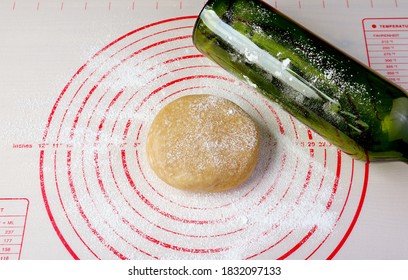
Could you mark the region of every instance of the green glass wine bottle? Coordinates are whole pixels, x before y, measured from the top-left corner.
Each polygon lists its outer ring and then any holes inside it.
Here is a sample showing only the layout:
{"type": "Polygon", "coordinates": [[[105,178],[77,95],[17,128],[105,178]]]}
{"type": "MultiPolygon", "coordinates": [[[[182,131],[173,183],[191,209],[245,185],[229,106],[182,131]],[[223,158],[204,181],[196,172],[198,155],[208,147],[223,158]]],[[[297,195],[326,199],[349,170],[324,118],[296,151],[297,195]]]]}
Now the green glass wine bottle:
{"type": "Polygon", "coordinates": [[[357,159],[370,160],[386,159],[408,161],[408,95],[399,87],[306,29],[264,2],[255,0],[209,0],[197,19],[193,32],[193,41],[196,48],[206,56],[241,79],[250,83],[262,94],[326,139],[348,154],[357,159]]]}

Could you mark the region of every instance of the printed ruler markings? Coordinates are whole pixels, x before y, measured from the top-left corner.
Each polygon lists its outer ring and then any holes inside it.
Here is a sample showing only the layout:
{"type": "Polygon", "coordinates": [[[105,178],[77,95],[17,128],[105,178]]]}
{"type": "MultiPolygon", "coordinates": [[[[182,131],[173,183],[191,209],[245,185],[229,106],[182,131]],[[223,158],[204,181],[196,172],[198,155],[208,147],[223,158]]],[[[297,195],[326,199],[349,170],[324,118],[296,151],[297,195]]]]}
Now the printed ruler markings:
{"type": "MultiPolygon", "coordinates": [[[[282,0],[278,1],[277,0],[272,3],[269,3],[276,8],[281,7],[280,3],[286,3],[282,0]]],[[[375,0],[365,0],[368,2],[368,6],[371,8],[376,8],[376,5],[375,0]]],[[[303,2],[302,0],[298,0],[297,3],[297,7],[300,9],[302,9],[307,2],[303,2]]],[[[351,4],[350,0],[344,0],[344,7],[348,9],[352,8],[351,7],[351,4]]],[[[399,5],[398,0],[393,0],[395,1],[390,0],[390,7],[394,5],[397,9],[399,5]]],[[[321,6],[324,10],[327,6],[326,0],[321,0],[320,3],[321,6]]]]}
{"type": "MultiPolygon", "coordinates": [[[[273,1],[266,1],[276,8],[280,7],[282,2],[283,7],[287,2],[280,0],[273,1]]],[[[390,6],[397,8],[399,7],[399,0],[390,0],[390,6]]],[[[38,11],[43,8],[41,1],[37,1],[36,5],[34,5],[34,9],[38,11]]],[[[344,7],[348,9],[351,8],[351,0],[343,0],[344,7]]],[[[302,0],[298,0],[297,5],[299,9],[302,9],[305,4],[307,5],[307,2],[304,2],[302,0]]],[[[136,1],[129,1],[129,6],[126,7],[131,7],[131,11],[136,9],[136,1]]],[[[371,8],[376,8],[376,4],[375,0],[366,0],[371,8]]],[[[112,9],[115,2],[113,1],[107,1],[107,9],[110,10],[112,9]]],[[[320,0],[320,4],[322,8],[326,8],[328,4],[326,0],[320,0]]],[[[155,0],[154,5],[155,9],[158,10],[160,9],[160,5],[159,0],[155,0]]],[[[17,9],[18,5],[17,6],[17,1],[13,1],[11,7],[13,11],[17,9]]],[[[89,9],[88,1],[84,1],[83,6],[85,11],[89,9]]],[[[183,8],[183,0],[179,0],[179,9],[182,10],[183,8]]],[[[60,8],[61,11],[64,10],[64,1],[61,1],[60,8]]],[[[207,1],[208,0],[204,0],[202,5],[204,6],[207,1]]],[[[329,5],[330,7],[330,2],[329,5]]]]}

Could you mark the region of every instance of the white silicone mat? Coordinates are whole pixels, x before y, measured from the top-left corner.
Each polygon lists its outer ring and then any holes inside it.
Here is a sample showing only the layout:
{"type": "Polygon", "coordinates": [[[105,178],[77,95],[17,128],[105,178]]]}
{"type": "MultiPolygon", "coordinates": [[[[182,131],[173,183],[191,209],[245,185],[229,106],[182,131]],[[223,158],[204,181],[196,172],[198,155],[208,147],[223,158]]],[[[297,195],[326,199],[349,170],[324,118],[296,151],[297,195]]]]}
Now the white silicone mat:
{"type": "MultiPolygon", "coordinates": [[[[20,1],[0,2],[0,113],[0,259],[327,259],[408,259],[408,165],[401,163],[367,163],[353,160],[201,55],[192,45],[191,34],[194,22],[205,1],[167,0],[131,1],[20,1]],[[191,194],[170,188],[156,177],[147,164],[144,145],[149,125],[159,109],[181,95],[210,93],[235,101],[257,121],[261,129],[261,156],[253,176],[241,188],[221,194],[191,194]]],[[[279,1],[267,2],[406,89],[408,80],[408,0],[349,0],[279,1]]]]}

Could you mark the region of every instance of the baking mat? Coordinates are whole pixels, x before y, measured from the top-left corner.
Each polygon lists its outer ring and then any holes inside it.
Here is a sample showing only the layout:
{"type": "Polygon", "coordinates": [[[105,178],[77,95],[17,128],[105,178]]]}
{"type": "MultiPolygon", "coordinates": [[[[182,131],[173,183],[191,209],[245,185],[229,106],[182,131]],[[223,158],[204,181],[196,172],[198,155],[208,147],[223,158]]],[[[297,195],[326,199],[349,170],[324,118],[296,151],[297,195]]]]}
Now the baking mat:
{"type": "MultiPolygon", "coordinates": [[[[0,31],[4,41],[0,48],[1,62],[1,121],[3,129],[0,139],[1,172],[0,213],[1,259],[312,259],[341,258],[407,258],[407,214],[406,165],[398,163],[369,164],[351,159],[287,114],[202,56],[191,44],[192,26],[205,1],[7,1],[1,4],[0,13],[3,24],[0,31]],[[210,93],[227,98],[238,104],[258,122],[261,130],[261,156],[253,176],[238,189],[219,194],[193,194],[172,189],[158,179],[147,164],[144,145],[149,125],[159,109],[182,95],[210,93]]],[[[404,57],[407,53],[405,37],[408,30],[403,14],[408,8],[407,1],[326,1],[268,1],[271,4],[404,87],[407,80],[404,57]]]]}

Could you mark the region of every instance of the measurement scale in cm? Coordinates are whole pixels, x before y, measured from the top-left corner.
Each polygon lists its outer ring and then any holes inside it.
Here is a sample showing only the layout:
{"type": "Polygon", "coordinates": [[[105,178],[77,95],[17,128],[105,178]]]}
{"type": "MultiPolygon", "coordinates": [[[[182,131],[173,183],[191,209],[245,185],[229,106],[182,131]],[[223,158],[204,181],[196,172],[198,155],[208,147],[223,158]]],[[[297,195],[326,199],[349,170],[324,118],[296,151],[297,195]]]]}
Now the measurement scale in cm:
{"type": "MultiPolygon", "coordinates": [[[[62,10],[73,6],[85,10],[95,8],[104,8],[109,10],[118,9],[123,9],[133,10],[151,8],[157,10],[168,5],[171,1],[171,6],[181,10],[186,6],[194,5],[199,6],[205,4],[206,0],[188,1],[190,0],[163,0],[137,1],[133,0],[121,1],[108,0],[100,1],[93,0],[67,1],[60,0],[60,1],[39,0],[27,1],[4,1],[0,7],[15,10],[28,7],[37,10],[50,8],[62,10]],[[149,2],[145,4],[141,4],[141,2],[149,2]]],[[[407,4],[405,0],[385,0],[381,1],[377,0],[365,0],[361,1],[355,0],[341,0],[337,1],[333,0],[317,0],[313,1],[303,0],[294,0],[290,1],[276,0],[265,0],[271,5],[277,8],[288,7],[301,9],[310,7],[333,8],[345,8],[349,9],[362,8],[404,8],[407,4]]]]}

